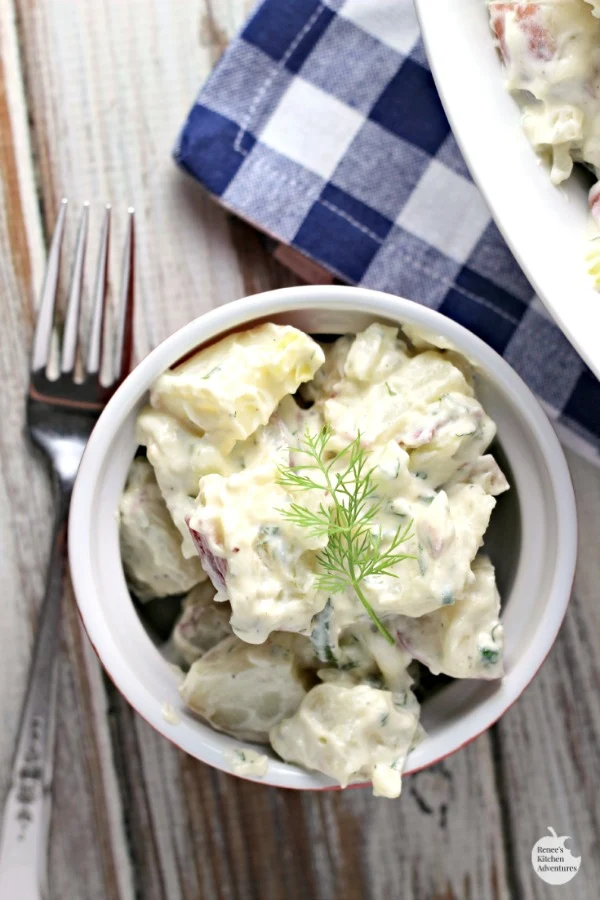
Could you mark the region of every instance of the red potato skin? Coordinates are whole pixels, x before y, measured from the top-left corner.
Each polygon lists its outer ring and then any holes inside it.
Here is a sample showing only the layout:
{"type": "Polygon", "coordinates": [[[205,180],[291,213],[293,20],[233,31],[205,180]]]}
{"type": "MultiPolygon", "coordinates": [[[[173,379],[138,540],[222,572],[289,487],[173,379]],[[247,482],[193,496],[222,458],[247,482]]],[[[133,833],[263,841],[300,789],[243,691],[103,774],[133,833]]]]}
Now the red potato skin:
{"type": "Polygon", "coordinates": [[[187,525],[204,569],[208,575],[217,591],[223,592],[226,588],[227,560],[217,556],[211,551],[206,537],[195,529],[191,527],[188,520],[187,525]]]}
{"type": "Polygon", "coordinates": [[[501,54],[505,63],[509,62],[509,55],[505,35],[507,13],[513,13],[527,39],[527,47],[532,57],[539,60],[548,61],[556,54],[556,42],[552,33],[539,22],[540,8],[538,3],[503,2],[490,5],[490,25],[496,37],[501,54]]]}
{"type": "Polygon", "coordinates": [[[596,223],[600,226],[600,182],[594,185],[590,190],[588,197],[588,201],[590,212],[596,223]]]}
{"type": "Polygon", "coordinates": [[[414,647],[408,638],[398,631],[396,631],[396,637],[398,645],[405,651],[409,653],[413,659],[426,666],[427,664],[426,659],[421,656],[416,652],[414,647]]]}

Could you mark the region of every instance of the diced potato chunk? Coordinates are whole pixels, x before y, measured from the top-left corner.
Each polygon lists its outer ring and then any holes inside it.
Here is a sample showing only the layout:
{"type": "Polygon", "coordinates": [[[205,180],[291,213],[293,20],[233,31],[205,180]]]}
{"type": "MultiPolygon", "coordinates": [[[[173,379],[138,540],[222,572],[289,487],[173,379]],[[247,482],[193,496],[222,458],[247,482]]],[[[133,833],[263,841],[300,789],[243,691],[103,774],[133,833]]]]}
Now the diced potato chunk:
{"type": "Polygon", "coordinates": [[[206,436],[200,436],[184,426],[172,415],[145,407],[138,416],[136,436],[139,443],[147,448],[147,456],[154,469],[157,481],[174,522],[182,536],[182,552],[186,558],[195,557],[197,553],[187,523],[194,510],[201,477],[210,474],[227,475],[268,462],[274,465],[287,459],[282,453],[292,440],[290,428],[299,426],[296,420],[301,412],[291,397],[286,396],[266,426],[257,429],[246,441],[239,442],[228,455],[224,455],[206,436]]]}
{"type": "Polygon", "coordinates": [[[405,345],[397,335],[397,329],[373,324],[351,344],[343,365],[343,377],[334,385],[332,390],[318,401],[322,407],[324,419],[335,431],[331,449],[341,449],[360,432],[363,446],[370,449],[393,440],[407,446],[418,446],[410,440],[417,424],[419,433],[430,430],[432,434],[440,415],[434,404],[439,404],[447,394],[454,394],[469,398],[473,396],[473,389],[460,369],[443,354],[432,350],[409,357],[405,345]]]}
{"type": "MultiPolygon", "coordinates": [[[[323,547],[326,538],[313,538],[308,530],[289,522],[282,517],[280,510],[290,502],[288,494],[277,482],[277,468],[273,465],[250,468],[226,478],[216,475],[207,476],[201,480],[198,501],[189,522],[190,529],[204,565],[216,587],[226,595],[232,606],[231,627],[238,636],[249,643],[261,643],[272,631],[288,631],[310,633],[312,617],[324,606],[327,599],[326,593],[317,589],[318,565],[314,551],[323,547]]],[[[307,500],[308,490],[302,497],[307,500]]]]}
{"type": "Polygon", "coordinates": [[[304,384],[300,390],[303,397],[310,401],[319,401],[329,396],[337,387],[344,376],[344,367],[347,356],[354,339],[352,335],[344,335],[331,344],[321,345],[325,356],[325,362],[316,372],[312,380],[304,384]]]}
{"type": "Polygon", "coordinates": [[[243,332],[233,334],[202,350],[176,368],[161,375],[153,385],[150,398],[153,407],[170,413],[186,426],[207,434],[210,440],[226,453],[238,441],[246,440],[260,425],[265,425],[283,397],[296,391],[300,384],[311,379],[324,360],[324,354],[319,345],[307,335],[292,327],[267,323],[243,332]]]}
{"type": "Polygon", "coordinates": [[[500,598],[496,587],[494,569],[489,559],[480,554],[473,563],[474,579],[453,602],[422,618],[398,617],[393,623],[403,645],[409,653],[427,666],[433,674],[443,673],[456,678],[469,678],[492,679],[501,677],[503,673],[503,628],[499,620],[500,608],[500,598]]]}
{"type": "Polygon", "coordinates": [[[381,382],[408,360],[405,343],[398,337],[398,328],[374,323],[363,332],[358,334],[352,343],[344,364],[344,375],[347,379],[351,379],[359,382],[381,382]]]}
{"type": "MultiPolygon", "coordinates": [[[[472,463],[466,465],[462,480],[477,484],[487,493],[493,496],[497,496],[509,489],[509,483],[493,456],[486,454],[477,459],[472,463]]],[[[461,476],[457,474],[457,479],[461,476]]]]}
{"type": "Polygon", "coordinates": [[[414,616],[422,616],[452,601],[472,579],[471,564],[482,542],[496,501],[477,484],[454,484],[445,491],[439,491],[428,504],[409,503],[408,512],[412,517],[411,538],[402,545],[402,551],[415,557],[396,564],[392,569],[395,576],[368,576],[362,586],[366,597],[380,616],[399,614],[414,616]]]}
{"type": "Polygon", "coordinates": [[[377,796],[398,797],[401,789],[401,772],[414,737],[418,722],[418,714],[414,708],[408,709],[394,703],[394,694],[364,685],[350,686],[334,683],[325,683],[314,688],[306,695],[295,714],[272,728],[270,734],[272,746],[283,759],[320,771],[336,779],[345,788],[352,780],[371,779],[377,796]]]}
{"type": "Polygon", "coordinates": [[[192,589],[186,598],[183,610],[173,629],[172,639],[175,652],[185,665],[189,666],[214,646],[232,633],[229,623],[231,609],[227,602],[216,602],[214,586],[208,581],[192,589]]]}
{"type": "Polygon", "coordinates": [[[146,406],[137,417],[136,438],[139,444],[146,447],[148,460],[153,466],[157,482],[173,521],[181,536],[182,553],[187,558],[196,559],[197,555],[187,527],[187,519],[193,510],[200,477],[210,472],[225,472],[231,470],[228,461],[204,438],[185,427],[170,414],[154,410],[146,406]]]}
{"type": "Polygon", "coordinates": [[[180,550],[181,541],[162,496],[151,465],[145,459],[135,459],[130,468],[127,484],[120,503],[119,515],[121,555],[127,579],[137,598],[143,600],[183,593],[207,578],[198,558],[184,559],[180,550]]]}
{"type": "Polygon", "coordinates": [[[463,468],[476,461],[487,448],[495,436],[495,424],[485,413],[480,403],[474,398],[461,394],[445,394],[442,399],[430,405],[422,412],[416,414],[416,428],[408,429],[400,438],[404,446],[410,449],[410,470],[426,481],[427,486],[436,489],[445,484],[463,468]]]}
{"type": "Polygon", "coordinates": [[[247,644],[232,635],[219,643],[193,664],[180,688],[181,695],[187,706],[217,729],[240,739],[268,744],[269,730],[298,707],[305,693],[305,682],[294,655],[288,648],[280,645],[275,637],[258,646],[247,644]]]}

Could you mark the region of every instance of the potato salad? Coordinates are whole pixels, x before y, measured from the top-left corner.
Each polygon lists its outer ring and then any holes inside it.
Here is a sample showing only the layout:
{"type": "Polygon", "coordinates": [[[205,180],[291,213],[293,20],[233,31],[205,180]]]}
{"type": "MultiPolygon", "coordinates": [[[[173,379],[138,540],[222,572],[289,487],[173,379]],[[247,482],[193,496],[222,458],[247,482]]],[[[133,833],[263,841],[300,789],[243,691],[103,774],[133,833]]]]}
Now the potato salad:
{"type": "Polygon", "coordinates": [[[133,597],[143,603],[164,596],[181,610],[164,651],[182,669],[181,699],[190,712],[211,726],[253,746],[235,750],[232,766],[239,774],[265,775],[269,764],[259,745],[268,745],[281,759],[330,776],[342,785],[369,779],[377,796],[398,797],[407,754],[424,738],[415,689],[424,672],[457,678],[496,679],[503,674],[503,632],[494,569],[482,545],[497,497],[509,485],[489,449],[496,428],[476,397],[472,367],[445,340],[411,329],[373,323],[365,331],[321,342],[291,326],[267,323],[230,335],[198,352],[157,379],[136,424],[140,451],[131,466],[119,510],[123,567],[133,597]]]}
{"type": "MultiPolygon", "coordinates": [[[[600,2],[596,0],[488,0],[490,24],[505,67],[507,88],[517,100],[521,108],[523,129],[535,150],[550,163],[550,176],[555,185],[570,177],[574,163],[584,163],[600,180],[600,2]]],[[[596,225],[600,227],[600,181],[590,189],[589,202],[591,213],[596,225]]]]}

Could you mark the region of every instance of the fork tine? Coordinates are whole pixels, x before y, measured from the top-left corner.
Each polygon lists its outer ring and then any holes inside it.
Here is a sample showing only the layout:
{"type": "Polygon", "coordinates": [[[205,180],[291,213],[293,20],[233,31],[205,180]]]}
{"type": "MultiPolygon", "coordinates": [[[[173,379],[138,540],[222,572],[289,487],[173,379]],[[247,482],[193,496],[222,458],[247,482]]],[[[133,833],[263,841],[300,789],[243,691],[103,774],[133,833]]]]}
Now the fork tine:
{"type": "Polygon", "coordinates": [[[123,261],[122,280],[120,297],[114,360],[114,384],[122,381],[129,371],[132,357],[133,341],[134,274],[135,245],[134,222],[134,208],[128,207],[128,220],[123,261]]]}
{"type": "Polygon", "coordinates": [[[93,309],[86,365],[86,375],[93,375],[99,374],[101,366],[102,354],[104,318],[106,304],[108,261],[110,237],[110,227],[111,205],[107,204],[105,210],[104,220],[102,228],[94,290],[93,309]]]}
{"type": "Polygon", "coordinates": [[[61,366],[62,373],[68,374],[74,372],[79,333],[79,324],[83,279],[83,268],[85,256],[89,213],[89,202],[84,203],[79,226],[72,273],[67,305],[63,336],[61,366]]]}
{"type": "Polygon", "coordinates": [[[63,198],[60,205],[48,257],[46,271],[37,314],[31,361],[31,369],[35,372],[46,368],[48,364],[54,317],[54,312],[60,263],[60,252],[64,228],[67,203],[67,199],[63,198]]]}

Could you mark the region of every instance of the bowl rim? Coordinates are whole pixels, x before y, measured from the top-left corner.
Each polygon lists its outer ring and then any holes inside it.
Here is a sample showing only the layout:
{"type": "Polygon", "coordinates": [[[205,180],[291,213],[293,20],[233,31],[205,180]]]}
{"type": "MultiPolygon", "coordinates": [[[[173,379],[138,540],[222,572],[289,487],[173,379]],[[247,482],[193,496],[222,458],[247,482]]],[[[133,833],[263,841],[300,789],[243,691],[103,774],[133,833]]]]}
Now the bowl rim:
{"type": "MultiPolygon", "coordinates": [[[[72,496],[68,538],[72,582],[81,620],[93,647],[113,683],[129,703],[153,728],[191,756],[231,774],[231,766],[221,750],[211,746],[184,720],[176,727],[164,720],[160,700],[149,693],[139,676],[134,684],[130,664],[113,651],[113,641],[102,614],[101,597],[92,577],[92,556],[87,550],[93,527],[90,500],[99,481],[112,442],[155,377],[195,347],[224,332],[261,318],[310,309],[357,312],[421,326],[446,336],[499,383],[525,417],[548,469],[554,503],[562,511],[556,522],[557,558],[561,558],[549,588],[544,621],[536,631],[536,642],[526,660],[520,660],[510,686],[490,696],[468,714],[478,722],[434,755],[407,765],[404,774],[410,774],[444,759],[486,731],[519,697],[532,680],[553,645],[568,606],[576,563],[577,525],[575,502],[569,471],[560,443],[539,403],[524,382],[498,353],[462,326],[438,312],[407,299],[364,288],[330,285],[283,288],[246,297],[209,311],[180,328],[149,353],[128,376],[104,409],[84,451],[72,496]]],[[[267,776],[247,779],[266,785],[310,790],[324,790],[340,787],[330,778],[282,762],[276,767],[270,764],[267,776]]]]}

